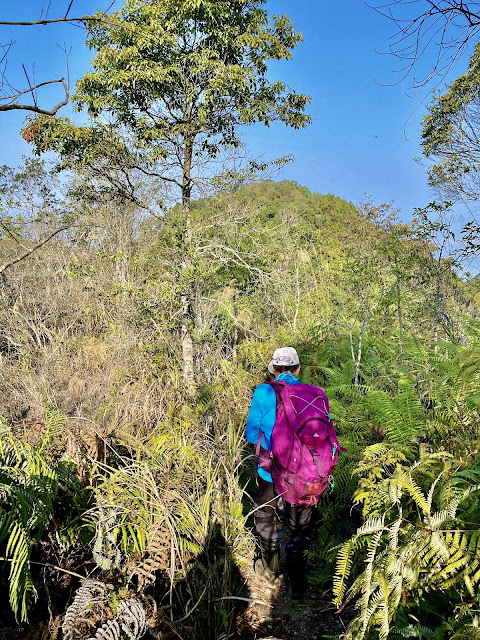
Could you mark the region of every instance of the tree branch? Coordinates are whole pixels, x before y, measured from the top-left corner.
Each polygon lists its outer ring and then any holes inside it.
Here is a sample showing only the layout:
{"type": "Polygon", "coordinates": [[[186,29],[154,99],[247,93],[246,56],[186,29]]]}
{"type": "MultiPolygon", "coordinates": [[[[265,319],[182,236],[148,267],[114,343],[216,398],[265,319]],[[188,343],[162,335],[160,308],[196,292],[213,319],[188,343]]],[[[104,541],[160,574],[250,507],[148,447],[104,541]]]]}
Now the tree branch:
{"type": "Polygon", "coordinates": [[[25,110],[40,114],[49,115],[55,115],[61,107],[68,105],[69,95],[69,91],[68,86],[64,78],[56,80],[47,81],[34,86],[17,94],[9,96],[6,98],[0,98],[0,100],[9,100],[10,104],[0,104],[0,111],[21,110],[25,110]],[[31,105],[16,103],[15,100],[22,95],[33,92],[38,89],[44,86],[59,83],[63,84],[65,92],[65,98],[50,110],[44,109],[35,104],[31,105]]]}
{"type": "Polygon", "coordinates": [[[6,263],[0,267],[0,276],[2,276],[7,269],[14,265],[18,263],[29,256],[34,252],[46,244],[50,240],[55,236],[70,227],[66,226],[58,229],[48,235],[46,239],[38,243],[33,247],[22,254],[16,258],[6,263]]]}
{"type": "Polygon", "coordinates": [[[64,16],[60,18],[46,19],[41,19],[33,21],[6,21],[0,20],[0,25],[9,26],[28,26],[45,25],[58,23],[73,22],[83,23],[94,22],[106,22],[105,17],[104,17],[113,6],[115,1],[112,1],[106,10],[102,12],[99,16],[85,15],[78,17],[69,17],[68,15],[73,3],[73,0],[70,3],[64,16]]]}
{"type": "MultiPolygon", "coordinates": [[[[23,67],[29,86],[27,90],[16,92],[6,78],[5,73],[7,57],[13,43],[13,41],[5,45],[0,42],[0,50],[3,49],[3,54],[0,58],[0,64],[4,65],[0,72],[0,89],[3,94],[7,93],[3,87],[8,87],[11,91],[10,95],[4,95],[0,97],[0,111],[22,110],[40,114],[53,116],[57,113],[59,109],[68,104],[69,96],[68,84],[64,78],[56,80],[52,80],[32,86],[24,65],[23,67]],[[38,106],[35,94],[36,90],[47,85],[57,83],[62,83],[65,90],[65,98],[51,109],[42,108],[38,106]],[[33,105],[21,104],[17,102],[19,97],[30,92],[33,98],[33,105]]],[[[26,26],[45,25],[57,23],[77,23],[76,26],[84,25],[101,22],[114,25],[114,22],[110,22],[105,18],[114,4],[113,0],[106,9],[96,15],[85,15],[78,17],[70,17],[69,14],[74,0],[70,0],[66,11],[63,17],[50,19],[43,17],[43,9],[39,19],[32,21],[10,21],[0,20],[0,25],[17,27],[20,26],[26,26]]],[[[67,57],[67,77],[68,75],[68,54],[67,57]]]]}
{"type": "Polygon", "coordinates": [[[387,52],[405,62],[405,67],[397,71],[403,72],[399,83],[410,73],[427,51],[436,48],[436,54],[431,66],[422,79],[413,79],[413,88],[418,90],[430,83],[433,78],[437,78],[439,84],[462,57],[470,40],[475,40],[480,29],[480,3],[457,0],[387,0],[378,1],[366,4],[381,15],[393,22],[397,31],[390,39],[387,52]]]}

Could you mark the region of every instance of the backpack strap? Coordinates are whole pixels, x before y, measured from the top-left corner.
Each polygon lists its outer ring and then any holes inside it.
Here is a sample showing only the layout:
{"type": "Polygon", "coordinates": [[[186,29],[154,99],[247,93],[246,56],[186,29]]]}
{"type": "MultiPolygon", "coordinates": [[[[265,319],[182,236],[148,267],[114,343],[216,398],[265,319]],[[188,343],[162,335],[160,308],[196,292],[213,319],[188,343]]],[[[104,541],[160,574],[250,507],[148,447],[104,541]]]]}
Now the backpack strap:
{"type": "Polygon", "coordinates": [[[271,452],[271,447],[267,437],[266,436],[261,429],[260,427],[259,430],[259,434],[256,447],[256,456],[259,456],[260,454],[261,445],[262,437],[265,435],[265,441],[267,445],[267,449],[270,454],[271,452]]]}
{"type": "Polygon", "coordinates": [[[259,428],[259,436],[257,441],[256,450],[256,456],[258,457],[258,461],[259,467],[268,473],[271,473],[272,467],[273,456],[270,445],[269,440],[265,434],[259,428]],[[265,441],[267,446],[267,450],[261,446],[263,436],[265,436],[265,441]]]}
{"type": "Polygon", "coordinates": [[[266,383],[270,385],[274,389],[276,397],[276,416],[278,416],[279,407],[283,407],[286,415],[288,424],[291,425],[291,420],[289,415],[287,414],[283,397],[282,396],[282,392],[287,386],[285,382],[281,381],[274,380],[274,381],[266,383]]]}
{"type": "MultiPolygon", "coordinates": [[[[296,385],[283,385],[285,389],[285,393],[288,398],[283,399],[283,394],[280,392],[284,389],[279,389],[280,399],[286,415],[289,424],[293,423],[297,420],[298,416],[293,406],[291,397],[295,397],[295,389],[296,385]]],[[[308,385],[301,383],[302,387],[309,389],[312,394],[317,396],[312,402],[313,405],[317,399],[321,399],[323,403],[324,407],[323,409],[314,404],[315,407],[324,413],[326,419],[331,423],[332,419],[329,409],[328,401],[322,389],[313,385],[308,385]]]]}
{"type": "Polygon", "coordinates": [[[290,397],[294,390],[296,385],[287,385],[286,383],[279,381],[274,381],[269,383],[275,390],[277,398],[277,413],[280,405],[283,409],[289,426],[294,425],[297,419],[297,415],[293,407],[290,397]],[[286,394],[287,398],[283,398],[283,394],[286,394]]]}
{"type": "Polygon", "coordinates": [[[287,421],[290,426],[295,424],[297,417],[290,398],[290,389],[287,389],[287,385],[284,385],[284,389],[280,390],[280,397],[282,405],[286,415],[287,421]],[[282,395],[282,390],[288,398],[284,399],[282,395]]]}
{"type": "MultiPolygon", "coordinates": [[[[262,437],[265,436],[265,441],[267,446],[267,450],[269,454],[269,457],[272,457],[271,445],[267,436],[263,432],[259,427],[259,434],[256,447],[256,456],[260,458],[261,449],[262,437]]],[[[277,414],[280,401],[283,402],[279,394],[281,389],[285,386],[285,383],[273,381],[268,383],[274,390],[276,395],[276,410],[277,414]]]]}
{"type": "MultiPolygon", "coordinates": [[[[271,448],[268,437],[264,434],[260,426],[259,430],[259,434],[256,447],[256,456],[259,457],[261,448],[262,437],[265,436],[265,440],[267,447],[268,452],[271,458],[271,448]]],[[[281,382],[277,382],[273,381],[273,382],[266,383],[273,387],[275,391],[276,395],[276,408],[278,412],[279,397],[277,391],[277,385],[282,387],[286,385],[281,382]]]]}

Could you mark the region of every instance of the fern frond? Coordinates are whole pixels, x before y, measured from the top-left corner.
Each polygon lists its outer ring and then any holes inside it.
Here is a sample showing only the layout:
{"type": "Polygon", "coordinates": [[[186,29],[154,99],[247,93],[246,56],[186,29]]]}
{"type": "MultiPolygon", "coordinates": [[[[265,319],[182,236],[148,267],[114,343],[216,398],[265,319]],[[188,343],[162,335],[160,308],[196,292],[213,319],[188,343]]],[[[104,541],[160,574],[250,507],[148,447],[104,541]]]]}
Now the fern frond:
{"type": "Polygon", "coordinates": [[[333,579],[333,588],[334,602],[337,607],[339,607],[344,597],[346,590],[346,582],[350,576],[353,560],[353,555],[355,548],[356,537],[343,544],[338,552],[337,557],[336,569],[333,579]]]}
{"type": "Polygon", "coordinates": [[[418,508],[427,516],[430,512],[430,507],[423,493],[418,485],[411,475],[404,470],[400,465],[398,465],[394,475],[395,479],[403,489],[405,491],[410,494],[418,508]]]}
{"type": "Polygon", "coordinates": [[[357,536],[362,536],[371,534],[376,533],[379,531],[383,531],[385,519],[385,515],[381,515],[383,516],[370,518],[368,521],[357,530],[357,536]]]}
{"type": "Polygon", "coordinates": [[[27,604],[29,594],[36,593],[31,579],[29,562],[31,543],[29,533],[18,521],[13,524],[7,544],[5,553],[7,558],[11,560],[11,567],[9,577],[9,598],[10,604],[17,620],[24,622],[28,620],[27,604]]]}
{"type": "Polygon", "coordinates": [[[64,439],[65,433],[65,423],[66,419],[64,414],[61,410],[54,406],[48,406],[45,410],[45,420],[46,434],[43,442],[40,448],[42,450],[51,445],[57,445],[64,439]]]}
{"type": "Polygon", "coordinates": [[[450,502],[447,507],[448,512],[451,518],[455,518],[458,507],[467,497],[473,493],[477,493],[480,492],[480,485],[476,485],[471,487],[470,487],[460,494],[454,497],[450,502]]]}

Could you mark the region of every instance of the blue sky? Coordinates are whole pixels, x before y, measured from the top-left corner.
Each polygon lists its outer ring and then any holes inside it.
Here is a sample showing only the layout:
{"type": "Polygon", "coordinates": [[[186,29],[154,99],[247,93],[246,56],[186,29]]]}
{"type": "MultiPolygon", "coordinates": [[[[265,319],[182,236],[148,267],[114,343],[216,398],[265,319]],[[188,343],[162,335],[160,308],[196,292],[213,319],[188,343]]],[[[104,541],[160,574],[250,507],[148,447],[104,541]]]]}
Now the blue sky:
{"type": "MultiPolygon", "coordinates": [[[[390,87],[398,78],[398,62],[391,55],[379,55],[376,50],[385,51],[394,29],[391,23],[366,6],[362,0],[331,1],[327,0],[268,0],[269,13],[287,13],[305,40],[294,52],[293,61],[276,63],[270,71],[272,79],[281,79],[298,91],[313,96],[309,111],[314,121],[306,130],[297,132],[276,124],[269,128],[257,127],[247,130],[244,137],[252,156],[260,155],[266,160],[289,154],[295,155],[295,163],[284,169],[280,177],[294,180],[320,193],[333,193],[356,203],[367,193],[377,203],[394,202],[406,220],[410,218],[413,208],[425,205],[434,198],[426,183],[425,168],[414,161],[421,153],[419,142],[421,123],[426,107],[418,98],[408,97],[409,81],[390,87]]],[[[9,58],[8,76],[19,84],[23,82],[21,63],[31,72],[34,66],[36,82],[65,75],[64,55],[57,44],[73,47],[69,58],[71,82],[87,70],[92,53],[83,46],[83,31],[70,25],[51,25],[47,27],[12,28],[0,26],[0,43],[12,39],[16,41],[9,58]]],[[[29,147],[18,135],[25,113],[0,113],[0,164],[16,165],[22,154],[29,154],[29,147]]],[[[46,0],[25,0],[15,3],[2,1],[1,19],[37,19],[46,0]]],[[[81,15],[108,7],[109,0],[74,0],[71,15],[81,15]]],[[[60,16],[68,4],[67,0],[51,0],[50,17],[60,16]]],[[[58,101],[61,91],[56,89],[43,93],[43,101],[53,105],[58,101]]],[[[455,76],[466,69],[466,59],[455,69],[455,76]]],[[[61,112],[69,116],[69,108],[61,112]]]]}

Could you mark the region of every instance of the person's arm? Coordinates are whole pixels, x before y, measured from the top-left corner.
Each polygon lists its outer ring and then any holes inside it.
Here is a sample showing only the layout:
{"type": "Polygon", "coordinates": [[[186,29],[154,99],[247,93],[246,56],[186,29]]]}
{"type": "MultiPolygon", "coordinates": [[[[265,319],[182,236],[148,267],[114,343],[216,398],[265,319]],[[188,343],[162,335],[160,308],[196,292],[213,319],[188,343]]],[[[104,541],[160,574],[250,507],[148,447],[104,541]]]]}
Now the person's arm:
{"type": "MultiPolygon", "coordinates": [[[[255,389],[252,400],[246,426],[246,437],[247,441],[253,444],[257,444],[260,430],[262,430],[263,434],[270,438],[275,420],[275,413],[276,399],[274,390],[269,384],[262,384],[255,389]]],[[[265,442],[263,446],[267,446],[265,442]]]]}

